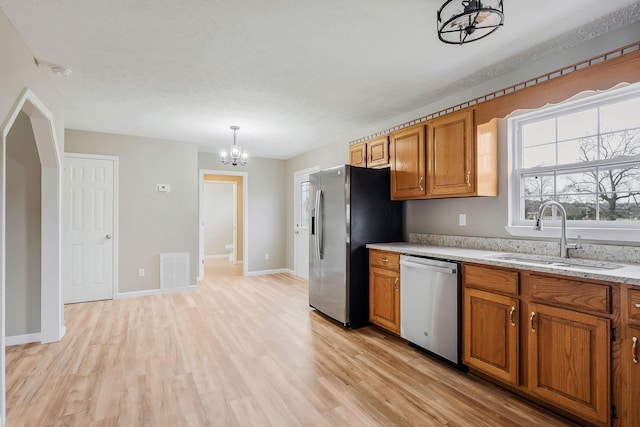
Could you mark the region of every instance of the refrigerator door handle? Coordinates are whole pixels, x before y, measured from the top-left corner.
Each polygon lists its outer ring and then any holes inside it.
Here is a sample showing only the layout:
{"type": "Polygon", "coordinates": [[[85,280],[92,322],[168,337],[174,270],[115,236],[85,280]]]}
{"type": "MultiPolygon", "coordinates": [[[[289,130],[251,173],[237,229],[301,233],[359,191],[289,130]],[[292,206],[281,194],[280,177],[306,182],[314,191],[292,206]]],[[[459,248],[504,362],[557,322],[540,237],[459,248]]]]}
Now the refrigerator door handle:
{"type": "Polygon", "coordinates": [[[318,259],[323,259],[323,229],[322,206],[322,190],[318,189],[316,192],[316,252],[318,259]]]}

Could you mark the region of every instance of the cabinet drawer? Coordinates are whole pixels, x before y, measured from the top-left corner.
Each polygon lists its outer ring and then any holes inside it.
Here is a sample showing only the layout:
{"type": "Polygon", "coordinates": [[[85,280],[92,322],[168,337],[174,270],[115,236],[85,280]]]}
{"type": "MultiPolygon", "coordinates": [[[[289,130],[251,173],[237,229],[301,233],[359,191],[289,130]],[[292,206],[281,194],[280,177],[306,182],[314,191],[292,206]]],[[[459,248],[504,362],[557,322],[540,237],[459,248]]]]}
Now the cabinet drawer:
{"type": "Polygon", "coordinates": [[[370,265],[378,267],[392,270],[399,271],[399,264],[400,254],[396,253],[376,250],[370,250],[370,265]]]}
{"type": "Polygon", "coordinates": [[[611,286],[556,277],[550,277],[531,274],[529,278],[530,293],[532,298],[538,300],[561,304],[565,306],[605,313],[611,313],[611,286]]]}
{"type": "Polygon", "coordinates": [[[640,290],[634,289],[630,289],[628,293],[628,302],[629,306],[628,309],[628,313],[629,318],[633,319],[640,320],[640,290]]]}
{"type": "Polygon", "coordinates": [[[463,284],[467,286],[507,293],[514,294],[518,294],[518,271],[505,270],[493,267],[485,267],[474,265],[464,264],[463,271],[463,284]]]}

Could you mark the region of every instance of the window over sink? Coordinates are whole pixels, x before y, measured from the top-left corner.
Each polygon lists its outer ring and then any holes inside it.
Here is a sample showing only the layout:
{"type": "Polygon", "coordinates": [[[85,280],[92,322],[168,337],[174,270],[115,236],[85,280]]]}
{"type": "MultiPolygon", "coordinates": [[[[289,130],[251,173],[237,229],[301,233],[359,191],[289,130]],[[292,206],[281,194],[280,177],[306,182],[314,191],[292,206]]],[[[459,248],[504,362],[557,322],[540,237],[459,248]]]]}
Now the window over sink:
{"type": "MultiPolygon", "coordinates": [[[[567,212],[567,222],[572,236],[579,235],[588,239],[619,241],[637,241],[640,234],[640,83],[615,88],[610,91],[580,95],[566,102],[515,115],[508,119],[510,159],[509,204],[509,225],[506,230],[515,235],[538,237],[545,236],[533,230],[533,223],[539,207],[544,201],[553,200],[560,202],[567,212]]],[[[555,209],[546,210],[545,225],[559,225],[559,216],[555,209]]],[[[558,231],[550,230],[548,236],[556,236],[558,231]]]]}

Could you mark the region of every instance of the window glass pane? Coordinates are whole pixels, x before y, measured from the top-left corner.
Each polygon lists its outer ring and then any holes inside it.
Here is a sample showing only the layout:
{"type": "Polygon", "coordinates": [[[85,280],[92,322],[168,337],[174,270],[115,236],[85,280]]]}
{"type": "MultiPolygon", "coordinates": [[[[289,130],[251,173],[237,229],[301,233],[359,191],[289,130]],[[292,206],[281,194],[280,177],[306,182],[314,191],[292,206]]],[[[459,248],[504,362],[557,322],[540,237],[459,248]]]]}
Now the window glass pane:
{"type": "Polygon", "coordinates": [[[614,193],[619,192],[636,192],[640,193],[640,166],[636,164],[628,166],[601,170],[599,174],[599,184],[601,192],[610,192],[614,193]]]}
{"type": "Polygon", "coordinates": [[[600,159],[611,159],[623,156],[632,156],[640,154],[640,129],[635,129],[602,134],[600,138],[600,159]]]}
{"type": "Polygon", "coordinates": [[[598,134],[597,133],[597,109],[593,109],[587,110],[561,116],[558,117],[557,125],[558,127],[558,140],[560,141],[570,139],[575,139],[598,134]]]}
{"type": "Polygon", "coordinates": [[[558,143],[558,164],[567,164],[583,162],[597,159],[598,152],[597,141],[598,141],[597,137],[586,137],[584,138],[565,141],[558,143]]]}
{"type": "Polygon", "coordinates": [[[558,201],[562,204],[566,211],[568,220],[576,221],[585,220],[593,221],[597,219],[596,202],[596,195],[592,193],[590,194],[586,193],[584,194],[575,194],[558,196],[558,201]]]}
{"type": "Polygon", "coordinates": [[[308,228],[310,220],[309,201],[309,181],[301,182],[300,191],[300,197],[299,199],[301,204],[300,209],[300,213],[301,217],[299,222],[301,228],[308,228]]]}
{"type": "Polygon", "coordinates": [[[528,147],[523,149],[523,167],[527,168],[554,165],[556,164],[556,144],[547,144],[545,145],[528,147]]]}
{"type": "Polygon", "coordinates": [[[554,189],[554,175],[541,175],[539,176],[533,176],[523,177],[522,181],[523,185],[523,194],[524,196],[521,205],[523,208],[523,219],[535,219],[540,204],[545,201],[554,199],[555,190],[554,189]]]}
{"type": "Polygon", "coordinates": [[[597,174],[595,170],[590,171],[572,172],[562,173],[558,173],[556,180],[557,195],[569,197],[572,195],[576,195],[588,193],[595,194],[596,192],[596,180],[597,174]]]}
{"type": "Polygon", "coordinates": [[[640,220],[640,198],[637,193],[624,192],[622,193],[605,193],[600,196],[600,221],[614,221],[636,223],[640,220]]]}
{"type": "Polygon", "coordinates": [[[523,147],[526,147],[548,143],[556,140],[555,129],[555,118],[545,120],[527,124],[522,126],[522,143],[523,147]]]}
{"type": "Polygon", "coordinates": [[[640,98],[626,100],[615,104],[608,105],[600,107],[600,132],[607,132],[616,131],[640,127],[640,98]]]}

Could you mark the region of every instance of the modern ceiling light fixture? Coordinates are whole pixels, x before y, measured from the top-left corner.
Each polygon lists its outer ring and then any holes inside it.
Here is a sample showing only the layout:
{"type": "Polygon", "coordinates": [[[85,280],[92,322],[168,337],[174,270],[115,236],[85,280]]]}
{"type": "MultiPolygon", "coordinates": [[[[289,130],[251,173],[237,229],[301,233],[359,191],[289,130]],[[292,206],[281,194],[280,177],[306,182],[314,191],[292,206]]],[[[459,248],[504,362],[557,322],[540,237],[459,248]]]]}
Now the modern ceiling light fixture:
{"type": "Polygon", "coordinates": [[[478,40],[487,36],[503,25],[504,17],[502,0],[448,0],[442,6],[437,13],[438,29],[438,36],[441,41],[451,44],[462,44],[478,40]]]}
{"type": "Polygon", "coordinates": [[[234,166],[240,165],[243,166],[247,164],[249,160],[250,156],[249,151],[241,148],[236,143],[237,130],[239,130],[239,126],[229,126],[233,131],[233,145],[228,148],[224,148],[219,150],[219,158],[220,162],[226,165],[230,163],[234,166]]]}

